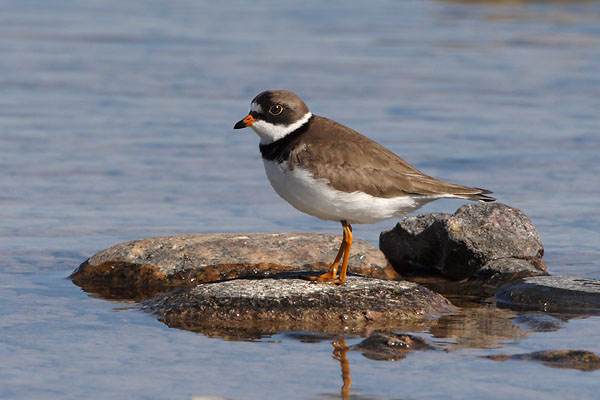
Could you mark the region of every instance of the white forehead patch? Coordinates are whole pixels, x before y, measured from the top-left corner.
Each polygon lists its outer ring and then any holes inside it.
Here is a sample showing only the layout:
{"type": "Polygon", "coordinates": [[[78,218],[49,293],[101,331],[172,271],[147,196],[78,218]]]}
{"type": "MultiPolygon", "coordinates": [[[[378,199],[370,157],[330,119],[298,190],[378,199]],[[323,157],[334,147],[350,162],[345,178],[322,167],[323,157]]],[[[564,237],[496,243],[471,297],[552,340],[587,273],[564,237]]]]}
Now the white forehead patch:
{"type": "Polygon", "coordinates": [[[251,103],[250,112],[255,112],[261,114],[263,114],[263,110],[261,106],[257,103],[253,102],[251,103]]]}
{"type": "Polygon", "coordinates": [[[307,122],[312,117],[312,113],[308,112],[306,114],[294,123],[289,125],[278,125],[272,124],[263,120],[256,120],[250,127],[260,136],[260,144],[268,144],[280,139],[299,128],[307,122]]]}

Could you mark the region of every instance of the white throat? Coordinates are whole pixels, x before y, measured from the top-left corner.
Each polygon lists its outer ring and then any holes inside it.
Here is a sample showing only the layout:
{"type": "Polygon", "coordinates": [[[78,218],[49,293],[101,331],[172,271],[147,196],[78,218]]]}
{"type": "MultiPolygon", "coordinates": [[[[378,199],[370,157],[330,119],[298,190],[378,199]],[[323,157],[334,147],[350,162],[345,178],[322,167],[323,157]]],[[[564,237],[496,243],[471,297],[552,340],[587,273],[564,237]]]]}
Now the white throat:
{"type": "Polygon", "coordinates": [[[260,144],[265,145],[271,143],[284,137],[297,129],[306,123],[312,116],[312,112],[307,112],[304,116],[294,123],[287,126],[271,124],[262,120],[258,120],[251,125],[251,128],[260,136],[260,144]]]}

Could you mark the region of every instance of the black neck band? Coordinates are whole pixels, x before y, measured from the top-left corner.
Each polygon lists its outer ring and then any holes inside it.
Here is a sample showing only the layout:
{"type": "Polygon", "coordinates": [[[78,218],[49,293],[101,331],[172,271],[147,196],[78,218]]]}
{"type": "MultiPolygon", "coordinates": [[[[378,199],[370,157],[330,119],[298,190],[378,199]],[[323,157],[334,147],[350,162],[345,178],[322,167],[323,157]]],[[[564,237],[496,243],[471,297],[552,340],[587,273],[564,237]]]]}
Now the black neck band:
{"type": "Polygon", "coordinates": [[[263,159],[272,161],[281,162],[288,160],[290,153],[299,141],[303,133],[307,131],[314,116],[311,116],[308,121],[295,130],[291,132],[282,138],[265,145],[261,144],[259,147],[263,159]]]}

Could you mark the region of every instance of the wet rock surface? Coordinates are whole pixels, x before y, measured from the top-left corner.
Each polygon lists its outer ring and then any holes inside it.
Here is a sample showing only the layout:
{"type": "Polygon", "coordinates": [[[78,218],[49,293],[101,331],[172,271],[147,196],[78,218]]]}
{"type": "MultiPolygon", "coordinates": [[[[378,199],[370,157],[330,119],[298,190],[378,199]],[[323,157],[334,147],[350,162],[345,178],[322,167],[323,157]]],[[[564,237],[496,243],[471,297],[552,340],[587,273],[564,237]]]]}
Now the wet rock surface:
{"type": "Polygon", "coordinates": [[[569,316],[559,315],[561,316],[554,316],[546,314],[536,313],[526,313],[515,318],[512,322],[524,328],[533,332],[552,332],[557,331],[562,328],[569,319],[569,316]]]}
{"type": "MultiPolygon", "coordinates": [[[[195,285],[200,282],[209,282],[242,277],[263,277],[285,272],[314,270],[326,270],[336,254],[342,239],[340,235],[300,233],[252,233],[248,234],[192,234],[142,239],[122,243],[97,253],[84,262],[71,276],[74,282],[88,292],[96,293],[106,298],[144,299],[177,287],[195,285]]],[[[384,279],[397,278],[397,274],[380,251],[374,246],[362,240],[354,240],[349,261],[349,272],[384,279]]]]}
{"type": "Polygon", "coordinates": [[[500,306],[523,310],[535,310],[551,312],[591,313],[595,314],[600,313],[600,280],[557,276],[539,276],[537,277],[530,277],[506,284],[499,288],[495,296],[496,300],[500,306]]]}
{"type": "Polygon", "coordinates": [[[141,303],[141,308],[154,314],[168,326],[219,336],[259,337],[282,332],[304,331],[330,333],[363,333],[367,330],[379,329],[400,326],[408,321],[423,319],[454,311],[455,307],[443,297],[419,285],[404,281],[390,281],[352,276],[342,285],[320,284],[299,279],[241,279],[212,283],[206,283],[157,296],[141,303]]]}
{"type": "Polygon", "coordinates": [[[361,342],[350,348],[353,350],[362,352],[365,357],[376,360],[397,361],[403,359],[410,353],[416,350],[432,350],[436,348],[431,345],[424,339],[418,336],[404,333],[382,332],[374,332],[361,342]]]}
{"type": "Polygon", "coordinates": [[[475,203],[463,206],[453,214],[438,213],[421,215],[407,218],[401,221],[391,230],[382,232],[380,236],[380,248],[388,258],[396,270],[404,276],[428,276],[437,275],[456,280],[468,279],[478,285],[483,285],[494,288],[508,281],[528,276],[547,275],[546,268],[542,261],[543,249],[541,240],[534,226],[523,212],[500,203],[490,204],[475,203]]]}
{"type": "Polygon", "coordinates": [[[554,368],[558,368],[575,369],[583,371],[592,371],[600,369],[600,357],[592,352],[581,350],[548,350],[523,354],[509,355],[491,355],[486,357],[495,361],[520,360],[541,362],[545,365],[554,368]]]}

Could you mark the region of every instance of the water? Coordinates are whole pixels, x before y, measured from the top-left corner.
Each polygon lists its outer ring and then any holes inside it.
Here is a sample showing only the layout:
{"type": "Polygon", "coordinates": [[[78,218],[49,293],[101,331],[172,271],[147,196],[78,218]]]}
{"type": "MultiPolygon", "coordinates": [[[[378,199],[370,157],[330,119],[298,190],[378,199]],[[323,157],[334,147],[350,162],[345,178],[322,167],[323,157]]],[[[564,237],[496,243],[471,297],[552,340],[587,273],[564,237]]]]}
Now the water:
{"type": "MultiPolygon", "coordinates": [[[[229,341],[171,329],[125,304],[90,297],[64,278],[89,255],[118,242],[143,237],[195,232],[291,231],[338,232],[340,226],[300,214],[276,196],[265,179],[253,132],[230,129],[248,110],[250,99],[266,88],[286,88],[299,94],[314,112],[347,124],[379,141],[428,174],[450,181],[492,189],[501,201],[526,212],[540,231],[546,250],[545,261],[553,274],[599,278],[600,118],[600,2],[547,2],[527,3],[427,1],[335,2],[271,2],[129,1],[0,1],[0,356],[0,398],[48,398],[167,399],[211,395],[233,398],[342,398],[340,361],[333,359],[332,339],[308,343],[286,334],[251,342],[229,341]]],[[[599,373],[556,369],[529,362],[493,362],[479,356],[553,349],[582,349],[600,353],[600,318],[569,319],[557,331],[537,332],[515,320],[517,313],[468,311],[414,332],[448,348],[448,352],[417,352],[398,362],[371,361],[357,352],[348,352],[353,398],[540,398],[596,398],[599,373]]],[[[379,231],[393,226],[394,221],[355,226],[355,236],[377,243],[379,231]]],[[[430,203],[422,212],[455,211],[461,201],[430,203]]],[[[348,345],[358,343],[361,338],[347,338],[348,345]]]]}

